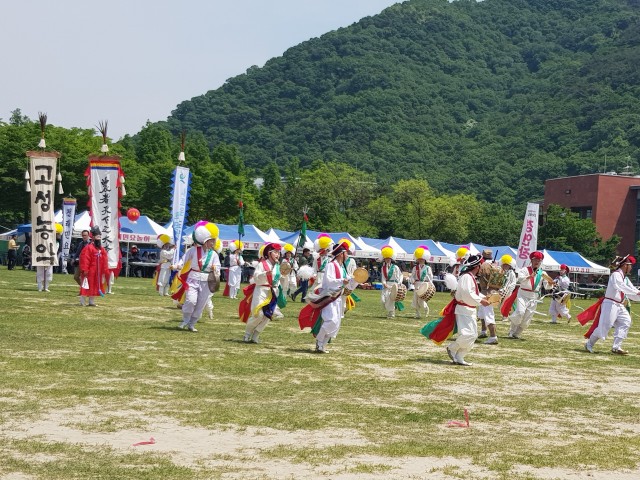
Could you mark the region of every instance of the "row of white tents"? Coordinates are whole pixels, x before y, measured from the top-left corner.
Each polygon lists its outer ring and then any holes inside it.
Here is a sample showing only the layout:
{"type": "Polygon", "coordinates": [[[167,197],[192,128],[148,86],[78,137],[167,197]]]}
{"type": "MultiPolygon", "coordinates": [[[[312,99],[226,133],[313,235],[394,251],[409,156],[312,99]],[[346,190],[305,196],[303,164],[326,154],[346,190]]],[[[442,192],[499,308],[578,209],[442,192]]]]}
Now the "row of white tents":
{"type": "MultiPolygon", "coordinates": [[[[356,237],[347,232],[326,232],[336,242],[343,238],[348,238],[355,246],[355,257],[365,259],[378,259],[382,246],[389,245],[393,248],[399,261],[413,261],[413,253],[418,246],[427,246],[431,254],[431,263],[448,264],[455,260],[455,253],[460,246],[432,240],[408,240],[391,236],[384,239],[356,237]]],[[[135,224],[124,217],[120,217],[120,240],[128,243],[155,244],[158,235],[166,233],[173,237],[171,223],[163,226],[142,215],[135,224]]],[[[578,253],[543,250],[545,257],[542,265],[545,270],[558,271],[561,264],[568,265],[572,273],[580,274],[609,275],[609,269],[591,262],[578,253]]],[[[271,228],[265,232],[252,225],[245,225],[245,234],[242,238],[246,250],[258,250],[264,243],[273,242],[282,244],[289,243],[297,247],[300,242],[300,231],[291,232],[271,228]]],[[[488,249],[492,251],[495,259],[505,254],[517,257],[517,250],[510,246],[485,246],[470,242],[465,245],[474,255],[488,249]]],[[[90,229],[90,214],[85,211],[75,216],[72,237],[80,237],[82,230],[90,229]]],[[[237,225],[226,225],[218,224],[221,239],[224,247],[238,238],[237,225]]],[[[313,243],[322,232],[307,230],[304,247],[313,249],[313,243]]],[[[19,226],[16,230],[1,235],[0,239],[7,239],[13,234],[20,235],[31,231],[31,224],[19,226]]],[[[56,221],[62,223],[62,211],[56,213],[56,221]]],[[[184,234],[190,234],[192,230],[188,228],[184,234]]]]}

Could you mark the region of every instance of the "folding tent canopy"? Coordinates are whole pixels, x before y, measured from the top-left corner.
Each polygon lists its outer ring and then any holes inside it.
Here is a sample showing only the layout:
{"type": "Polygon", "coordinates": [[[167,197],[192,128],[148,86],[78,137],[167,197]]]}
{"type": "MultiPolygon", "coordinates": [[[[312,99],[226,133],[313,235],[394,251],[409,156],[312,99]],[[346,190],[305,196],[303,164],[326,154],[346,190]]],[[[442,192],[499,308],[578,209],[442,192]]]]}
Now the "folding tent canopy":
{"type": "Polygon", "coordinates": [[[411,255],[411,259],[413,260],[413,251],[420,246],[427,246],[431,255],[430,263],[440,263],[449,264],[450,259],[446,252],[442,251],[433,240],[408,240],[396,238],[396,242],[400,245],[402,249],[411,255]]]}
{"type": "Polygon", "coordinates": [[[169,234],[171,237],[171,232],[146,216],[142,215],[135,223],[131,222],[126,216],[119,217],[120,227],[119,239],[121,242],[147,244],[155,244],[157,240],[158,235],[163,234],[169,234]]]}
{"type": "Polygon", "coordinates": [[[608,275],[610,272],[608,268],[600,266],[592,262],[587,261],[583,256],[576,252],[545,251],[559,264],[566,264],[570,269],[570,273],[580,273],[602,275],[608,275]]]}
{"type": "Polygon", "coordinates": [[[398,242],[395,237],[391,236],[386,239],[381,240],[365,237],[360,237],[365,243],[371,247],[373,247],[379,251],[386,245],[389,245],[394,251],[397,260],[408,261],[413,260],[413,249],[409,252],[404,249],[398,242]]]}

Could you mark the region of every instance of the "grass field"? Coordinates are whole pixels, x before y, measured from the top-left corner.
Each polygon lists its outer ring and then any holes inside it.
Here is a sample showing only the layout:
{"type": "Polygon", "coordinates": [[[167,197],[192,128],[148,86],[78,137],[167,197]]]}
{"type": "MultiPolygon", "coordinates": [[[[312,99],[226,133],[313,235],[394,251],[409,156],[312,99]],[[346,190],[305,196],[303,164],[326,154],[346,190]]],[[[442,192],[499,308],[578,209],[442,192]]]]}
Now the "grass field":
{"type": "MultiPolygon", "coordinates": [[[[637,317],[624,347],[632,352],[627,358],[610,354],[611,338],[598,344],[594,356],[583,350],[584,327],[564,323],[550,325],[548,316],[536,315],[523,340],[507,340],[508,323],[498,321],[500,345],[487,347],[480,339],[467,358],[474,367],[452,366],[443,347],[434,346],[418,333],[425,320],[415,320],[410,306],[395,319],[384,319],[378,291],[357,291],[363,301],[346,317],[328,355],[313,354],[314,338],[296,325],[300,302],[283,309],[286,318],[270,322],[258,345],[241,343],[244,326],[236,319],[237,301],[215,297],[215,318],[198,323],[199,334],[177,330],[181,313],[169,301],[156,295],[149,280],[119,278],[114,291],[95,308],[77,307],[77,289],[70,276],[55,275],[50,294],[37,292],[34,272],[0,270],[0,372],[0,479],[314,479],[535,479],[540,478],[639,479],[640,439],[640,344],[637,317]],[[470,414],[470,428],[447,428],[448,420],[462,421],[465,407],[470,414]],[[132,446],[153,437],[156,443],[132,446]]],[[[432,316],[451,298],[440,292],[430,303],[432,316]]],[[[591,301],[574,301],[573,316],[586,306],[591,301]]],[[[547,313],[547,299],[537,310],[547,313]]]]}

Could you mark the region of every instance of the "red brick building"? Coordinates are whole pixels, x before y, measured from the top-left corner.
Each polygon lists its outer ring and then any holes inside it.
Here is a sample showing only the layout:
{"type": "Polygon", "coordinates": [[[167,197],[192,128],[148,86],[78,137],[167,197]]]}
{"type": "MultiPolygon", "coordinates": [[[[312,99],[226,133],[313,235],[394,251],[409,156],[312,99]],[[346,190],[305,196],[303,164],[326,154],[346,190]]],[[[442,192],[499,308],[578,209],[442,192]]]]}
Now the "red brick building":
{"type": "Polygon", "coordinates": [[[591,174],[578,176],[550,179],[545,182],[544,207],[545,211],[549,205],[556,204],[580,214],[582,218],[591,218],[595,225],[598,233],[606,240],[616,233],[622,238],[618,250],[619,254],[635,253],[635,243],[640,239],[639,231],[640,219],[639,199],[640,185],[640,177],[610,174],[591,174]]]}

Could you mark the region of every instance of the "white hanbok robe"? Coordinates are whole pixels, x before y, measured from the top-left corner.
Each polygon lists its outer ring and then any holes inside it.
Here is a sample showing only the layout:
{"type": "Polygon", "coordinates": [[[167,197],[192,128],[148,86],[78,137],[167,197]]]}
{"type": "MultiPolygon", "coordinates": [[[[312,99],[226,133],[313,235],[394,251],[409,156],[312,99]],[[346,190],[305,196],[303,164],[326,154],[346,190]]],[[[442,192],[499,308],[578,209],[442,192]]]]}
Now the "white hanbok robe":
{"type": "Polygon", "coordinates": [[[415,310],[417,319],[423,313],[428,316],[429,310],[428,303],[419,298],[417,294],[417,290],[423,283],[428,282],[433,283],[433,273],[431,268],[428,264],[422,265],[417,264],[412,268],[410,280],[414,286],[414,290],[412,302],[412,305],[415,310]]]}
{"type": "Polygon", "coordinates": [[[269,260],[259,260],[253,276],[253,280],[255,287],[253,294],[251,306],[251,313],[247,321],[245,333],[245,339],[250,338],[257,340],[257,336],[263,331],[271,319],[265,316],[262,307],[270,299],[272,295],[277,295],[280,278],[279,264],[274,264],[269,260]]]}
{"type": "Polygon", "coordinates": [[[175,247],[169,250],[161,249],[159,257],[159,270],[157,280],[158,293],[161,296],[169,295],[171,271],[171,266],[175,252],[175,247]]]}
{"type": "Polygon", "coordinates": [[[229,298],[237,299],[237,294],[241,284],[242,267],[244,266],[245,262],[241,254],[236,251],[230,254],[229,261],[228,279],[229,291],[229,298]]]}
{"type": "Polygon", "coordinates": [[[518,338],[529,325],[536,309],[538,297],[541,287],[544,281],[546,288],[550,289],[553,286],[541,276],[537,284],[535,280],[538,274],[538,270],[534,271],[530,266],[516,270],[517,280],[519,288],[516,300],[516,310],[510,314],[509,318],[511,323],[509,335],[518,338]]]}
{"type": "Polygon", "coordinates": [[[588,340],[593,347],[598,340],[606,338],[610,329],[614,327],[614,339],[612,348],[615,350],[621,349],[622,343],[627,337],[629,329],[631,325],[631,317],[625,306],[625,299],[640,301],[640,290],[634,287],[622,271],[619,269],[611,273],[601,308],[598,327],[594,331],[588,340]]]}
{"type": "Polygon", "coordinates": [[[456,339],[449,347],[449,351],[460,361],[464,361],[464,356],[473,348],[474,343],[478,336],[477,325],[477,308],[485,297],[480,292],[474,275],[467,273],[462,273],[458,279],[458,286],[455,293],[455,298],[458,303],[455,308],[456,323],[458,334],[456,339]]]}
{"type": "Polygon", "coordinates": [[[189,248],[177,266],[180,268],[185,264],[190,263],[190,271],[186,279],[187,288],[185,297],[185,301],[182,307],[183,320],[181,326],[186,327],[193,328],[200,318],[205,307],[209,301],[212,295],[208,285],[208,277],[210,272],[214,271],[220,274],[220,259],[218,253],[213,250],[205,250],[200,245],[189,248]],[[208,252],[212,253],[207,263],[208,252]]]}
{"type": "Polygon", "coordinates": [[[297,288],[296,274],[299,267],[297,261],[294,257],[290,260],[284,259],[283,258],[282,263],[286,262],[290,264],[292,268],[291,272],[287,275],[281,276],[280,280],[280,284],[282,288],[284,295],[292,294],[297,288]]]}
{"type": "Polygon", "coordinates": [[[383,263],[381,270],[381,282],[383,286],[381,296],[381,300],[387,312],[388,316],[395,316],[395,299],[392,295],[393,286],[401,284],[403,277],[399,267],[391,262],[388,268],[386,263],[383,263]]]}
{"type": "MultiPolygon", "coordinates": [[[[337,336],[341,323],[341,319],[343,315],[343,305],[344,299],[341,294],[336,300],[323,307],[321,315],[323,322],[321,327],[316,337],[317,348],[322,350],[329,340],[337,336]]],[[[354,289],[356,285],[355,280],[347,274],[346,269],[334,260],[326,266],[321,293],[334,292],[342,289],[345,285],[346,279],[348,288],[354,289]]]]}
{"type": "MultiPolygon", "coordinates": [[[[562,297],[557,299],[552,297],[549,312],[552,323],[556,323],[558,317],[562,317],[568,320],[572,319],[567,306],[561,302],[562,297]]],[[[567,275],[563,275],[558,277],[554,280],[555,288],[562,292],[566,292],[570,286],[570,280],[567,275]]]]}

